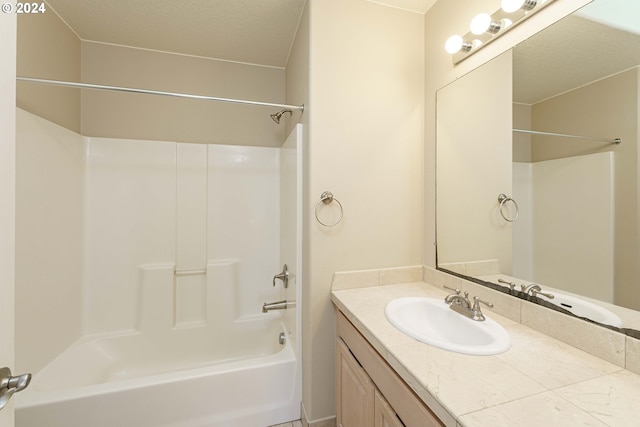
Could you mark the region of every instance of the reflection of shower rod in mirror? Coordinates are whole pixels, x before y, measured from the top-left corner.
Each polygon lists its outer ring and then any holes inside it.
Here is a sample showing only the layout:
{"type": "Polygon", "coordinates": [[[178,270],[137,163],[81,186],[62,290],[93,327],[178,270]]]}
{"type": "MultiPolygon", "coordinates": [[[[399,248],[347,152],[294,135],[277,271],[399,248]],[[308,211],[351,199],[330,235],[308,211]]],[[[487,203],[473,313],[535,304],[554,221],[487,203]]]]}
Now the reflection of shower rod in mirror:
{"type": "Polygon", "coordinates": [[[612,138],[614,139],[607,138],[595,137],[583,136],[567,134],[547,132],[537,131],[518,129],[512,129],[513,132],[539,135],[548,136],[553,136],[578,139],[591,140],[606,142],[618,145],[622,142],[621,138],[612,138]]]}

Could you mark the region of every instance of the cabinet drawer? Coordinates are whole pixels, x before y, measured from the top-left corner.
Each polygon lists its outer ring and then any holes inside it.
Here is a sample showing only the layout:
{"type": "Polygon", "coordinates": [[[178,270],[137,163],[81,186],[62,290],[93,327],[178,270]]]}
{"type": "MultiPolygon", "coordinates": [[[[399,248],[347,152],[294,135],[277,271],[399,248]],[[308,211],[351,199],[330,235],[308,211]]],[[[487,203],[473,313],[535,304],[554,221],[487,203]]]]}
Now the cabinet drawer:
{"type": "Polygon", "coordinates": [[[396,413],[398,417],[406,427],[440,427],[444,425],[412,390],[371,346],[342,313],[337,311],[337,334],[344,342],[396,413]]]}

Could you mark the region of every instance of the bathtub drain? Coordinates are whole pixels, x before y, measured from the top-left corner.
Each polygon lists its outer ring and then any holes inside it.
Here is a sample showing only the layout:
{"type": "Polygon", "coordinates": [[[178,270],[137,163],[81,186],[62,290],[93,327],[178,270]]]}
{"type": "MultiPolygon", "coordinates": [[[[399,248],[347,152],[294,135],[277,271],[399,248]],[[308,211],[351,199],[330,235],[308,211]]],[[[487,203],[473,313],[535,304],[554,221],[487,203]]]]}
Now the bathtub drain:
{"type": "Polygon", "coordinates": [[[285,334],[284,332],[280,332],[279,337],[279,343],[282,345],[284,345],[286,341],[285,334]]]}

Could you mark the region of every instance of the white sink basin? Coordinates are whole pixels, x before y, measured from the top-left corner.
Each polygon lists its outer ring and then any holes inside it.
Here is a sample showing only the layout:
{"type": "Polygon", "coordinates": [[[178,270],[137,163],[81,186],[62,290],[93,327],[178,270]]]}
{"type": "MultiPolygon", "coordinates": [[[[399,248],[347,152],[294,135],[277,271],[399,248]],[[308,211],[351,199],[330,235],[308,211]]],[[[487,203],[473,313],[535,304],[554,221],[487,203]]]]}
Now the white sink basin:
{"type": "Polygon", "coordinates": [[[560,294],[556,292],[550,292],[554,295],[554,299],[540,298],[546,301],[562,308],[577,316],[584,317],[599,323],[609,325],[616,327],[622,327],[623,325],[621,318],[614,313],[601,306],[579,298],[564,294],[560,294]]]}
{"type": "Polygon", "coordinates": [[[385,309],[385,315],[391,324],[404,333],[420,341],[443,349],[465,354],[480,355],[489,355],[501,353],[510,348],[510,337],[504,328],[496,322],[488,318],[484,321],[475,321],[455,312],[441,299],[418,297],[406,297],[396,299],[388,303],[385,309]]]}

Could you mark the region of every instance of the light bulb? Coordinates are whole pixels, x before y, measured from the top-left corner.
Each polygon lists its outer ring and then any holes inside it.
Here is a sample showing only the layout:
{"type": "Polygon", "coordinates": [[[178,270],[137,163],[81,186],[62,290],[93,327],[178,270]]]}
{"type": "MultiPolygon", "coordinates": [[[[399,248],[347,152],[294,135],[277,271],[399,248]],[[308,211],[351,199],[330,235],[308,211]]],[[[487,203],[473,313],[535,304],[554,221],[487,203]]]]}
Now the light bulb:
{"type": "Polygon", "coordinates": [[[486,32],[489,28],[491,24],[491,16],[486,13],[482,13],[475,16],[472,20],[470,24],[470,31],[476,35],[480,35],[486,32]]]}
{"type": "Polygon", "coordinates": [[[468,52],[475,46],[470,42],[464,41],[462,37],[458,35],[453,35],[446,41],[445,46],[445,50],[450,54],[454,54],[460,52],[460,51],[464,52],[468,52]]]}
{"type": "Polygon", "coordinates": [[[470,31],[476,35],[480,35],[485,33],[496,34],[502,27],[502,23],[494,21],[490,15],[486,13],[481,13],[474,17],[470,24],[470,31]]]}
{"type": "Polygon", "coordinates": [[[502,0],[501,5],[503,11],[507,13],[512,13],[518,11],[519,9],[523,9],[527,11],[532,9],[536,6],[537,2],[536,0],[502,0]]]}
{"type": "Polygon", "coordinates": [[[453,35],[447,40],[445,44],[445,48],[446,52],[450,54],[454,54],[458,52],[462,49],[463,44],[463,40],[461,36],[457,35],[453,35]]]}
{"type": "Polygon", "coordinates": [[[512,13],[520,9],[524,3],[524,0],[502,0],[501,5],[501,7],[503,11],[508,13],[512,13]]]}

